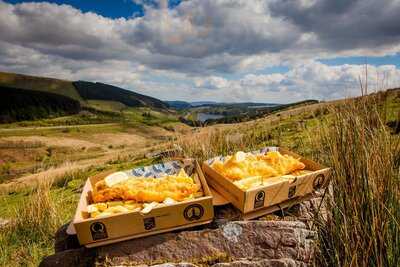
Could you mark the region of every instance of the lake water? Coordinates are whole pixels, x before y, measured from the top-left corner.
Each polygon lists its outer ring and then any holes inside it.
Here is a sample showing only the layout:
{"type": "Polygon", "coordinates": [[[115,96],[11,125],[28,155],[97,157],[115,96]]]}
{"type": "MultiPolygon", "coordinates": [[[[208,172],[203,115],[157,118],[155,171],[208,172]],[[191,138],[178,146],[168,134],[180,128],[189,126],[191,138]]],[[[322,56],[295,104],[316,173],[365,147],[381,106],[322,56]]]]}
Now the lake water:
{"type": "Polygon", "coordinates": [[[209,119],[219,119],[225,117],[222,115],[216,114],[202,113],[198,113],[197,116],[197,120],[203,122],[204,122],[209,119]]]}

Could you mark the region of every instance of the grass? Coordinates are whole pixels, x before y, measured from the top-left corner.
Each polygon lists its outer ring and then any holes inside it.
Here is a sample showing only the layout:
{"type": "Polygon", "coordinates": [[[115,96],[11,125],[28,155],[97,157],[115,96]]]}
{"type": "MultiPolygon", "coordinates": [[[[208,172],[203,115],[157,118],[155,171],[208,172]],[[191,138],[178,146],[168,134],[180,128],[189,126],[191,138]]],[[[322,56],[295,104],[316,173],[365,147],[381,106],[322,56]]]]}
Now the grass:
{"type": "Polygon", "coordinates": [[[140,108],[129,108],[123,111],[124,122],[127,126],[144,124],[150,126],[161,126],[169,123],[178,122],[177,118],[174,115],[156,111],[149,108],[142,107],[140,108]]]}
{"type": "Polygon", "coordinates": [[[66,196],[68,191],[64,190],[61,195],[56,195],[50,189],[52,184],[43,182],[39,186],[30,196],[24,199],[21,205],[16,206],[12,206],[13,211],[11,211],[14,215],[12,223],[0,231],[0,266],[37,266],[43,256],[50,254],[53,250],[53,235],[58,228],[64,223],[66,219],[72,216],[72,208],[75,204],[75,195],[66,196]]]}
{"type": "Polygon", "coordinates": [[[0,210],[0,218],[11,218],[12,223],[5,228],[0,230],[0,266],[38,266],[42,258],[53,253],[54,253],[54,234],[60,226],[70,221],[74,214],[81,190],[87,177],[108,169],[123,170],[140,166],[145,166],[159,162],[159,159],[144,159],[131,162],[115,162],[107,166],[70,173],[58,178],[57,180],[42,179],[35,189],[27,189],[0,196],[0,206],[5,208],[0,210]]]}
{"type": "Polygon", "coordinates": [[[202,161],[218,155],[227,155],[239,150],[255,150],[267,146],[282,146],[302,153],[303,155],[308,156],[312,154],[310,150],[310,144],[319,121],[323,117],[329,119],[330,114],[323,114],[318,110],[315,112],[308,112],[295,115],[282,119],[280,118],[272,122],[261,120],[240,124],[236,124],[220,127],[204,128],[209,129],[189,136],[177,136],[171,144],[171,148],[177,148],[181,151],[181,156],[196,158],[202,161]]]}
{"type": "Polygon", "coordinates": [[[120,102],[115,101],[97,100],[88,100],[87,102],[89,106],[90,106],[96,109],[101,110],[109,111],[114,112],[119,112],[126,108],[127,108],[127,106],[120,102]]]}
{"type": "Polygon", "coordinates": [[[84,110],[77,114],[65,116],[57,116],[34,120],[28,120],[2,124],[0,125],[0,129],[8,129],[23,130],[23,127],[43,127],[66,126],[66,130],[73,126],[90,125],[114,123],[133,126],[142,124],[150,126],[162,126],[165,124],[178,122],[177,116],[174,114],[165,112],[161,112],[147,107],[128,107],[118,102],[112,101],[90,100],[89,103],[91,105],[84,110]]]}
{"type": "Polygon", "coordinates": [[[319,134],[319,141],[316,146],[325,160],[333,169],[332,181],[333,193],[329,202],[332,215],[330,221],[319,224],[320,240],[320,254],[316,259],[319,264],[327,266],[396,266],[400,257],[400,158],[400,141],[399,136],[392,135],[386,125],[387,110],[386,101],[387,96],[383,93],[375,96],[349,101],[344,105],[331,109],[333,116],[331,123],[322,125],[319,134]]]}
{"type": "Polygon", "coordinates": [[[66,126],[74,126],[94,124],[100,124],[113,123],[120,122],[122,118],[118,113],[113,114],[113,113],[108,114],[94,113],[83,111],[81,113],[73,115],[50,118],[46,118],[35,120],[29,120],[10,123],[1,125],[1,128],[5,129],[23,127],[43,127],[66,126]]]}
{"type": "MultiPolygon", "coordinates": [[[[187,135],[177,135],[170,143],[170,148],[178,149],[183,157],[193,157],[202,160],[221,154],[229,154],[239,150],[252,150],[268,145],[274,145],[286,147],[333,168],[332,179],[333,191],[329,201],[331,213],[327,222],[317,218],[316,224],[319,235],[318,249],[315,265],[330,266],[395,266],[400,258],[400,211],[399,194],[400,136],[393,133],[386,125],[388,120],[396,120],[400,110],[398,94],[380,94],[324,106],[315,110],[273,117],[246,123],[204,128],[187,135]]],[[[56,229],[70,219],[76,207],[79,191],[86,177],[108,168],[119,170],[154,163],[157,159],[146,159],[134,162],[128,155],[106,163],[102,167],[62,176],[52,184],[39,184],[36,190],[24,190],[4,195],[0,198],[0,207],[7,207],[0,210],[0,217],[10,218],[14,221],[6,230],[0,230],[0,265],[7,266],[27,265],[36,266],[43,256],[53,253],[53,235],[56,229]]],[[[135,110],[127,112],[135,121],[141,120],[146,110],[135,110]]],[[[155,113],[149,116],[163,116],[155,113]]]]}

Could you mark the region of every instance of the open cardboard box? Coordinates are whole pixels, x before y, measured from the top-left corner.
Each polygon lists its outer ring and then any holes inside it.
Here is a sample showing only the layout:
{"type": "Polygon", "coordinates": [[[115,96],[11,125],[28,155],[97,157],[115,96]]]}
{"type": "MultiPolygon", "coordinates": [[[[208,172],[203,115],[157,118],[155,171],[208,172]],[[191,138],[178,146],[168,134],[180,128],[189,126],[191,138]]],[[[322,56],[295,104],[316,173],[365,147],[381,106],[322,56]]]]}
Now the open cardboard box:
{"type": "Polygon", "coordinates": [[[230,202],[243,213],[243,219],[252,219],[290,206],[305,200],[310,199],[315,191],[326,187],[329,182],[329,178],[330,168],[325,167],[311,160],[306,159],[297,154],[285,149],[277,147],[267,147],[251,153],[265,153],[269,151],[278,151],[282,154],[287,154],[299,159],[306,165],[305,169],[313,172],[298,176],[293,179],[283,179],[279,177],[270,178],[267,185],[262,185],[247,190],[243,190],[237,186],[230,180],[220,174],[210,167],[213,161],[218,158],[223,159],[221,156],[203,162],[203,170],[209,185],[230,202]]]}
{"type": "Polygon", "coordinates": [[[138,172],[147,177],[152,171],[159,174],[164,170],[170,174],[177,172],[183,166],[189,175],[197,173],[195,181],[200,184],[204,195],[194,199],[176,203],[171,205],[161,205],[153,209],[146,214],[136,211],[121,213],[106,217],[89,218],[89,214],[86,211],[88,205],[92,203],[91,195],[92,189],[97,181],[103,179],[107,175],[91,177],[87,180],[80,198],[74,219],[72,223],[74,229],[69,229],[69,232],[76,232],[79,242],[87,247],[94,247],[131,239],[199,225],[206,224],[212,221],[214,215],[213,211],[212,196],[201,169],[197,161],[193,160],[184,160],[180,161],[175,161],[163,164],[158,164],[127,171],[132,174],[138,172]]]}

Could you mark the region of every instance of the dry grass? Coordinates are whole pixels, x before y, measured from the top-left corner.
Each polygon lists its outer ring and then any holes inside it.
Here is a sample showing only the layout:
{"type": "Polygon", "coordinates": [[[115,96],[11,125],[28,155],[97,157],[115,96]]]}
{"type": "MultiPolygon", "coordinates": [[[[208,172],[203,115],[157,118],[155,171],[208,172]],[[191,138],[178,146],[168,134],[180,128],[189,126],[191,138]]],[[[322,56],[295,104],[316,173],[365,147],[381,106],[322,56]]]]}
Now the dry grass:
{"type": "MultiPolygon", "coordinates": [[[[66,137],[67,136],[57,137],[33,136],[22,136],[24,137],[16,136],[10,137],[4,137],[0,139],[0,141],[4,141],[4,143],[15,144],[19,144],[18,148],[23,148],[24,144],[35,144],[33,145],[39,144],[36,147],[44,146],[49,147],[69,147],[75,149],[79,149],[83,147],[88,148],[94,147],[98,147],[99,145],[95,143],[76,138],[66,137]]],[[[30,145],[32,146],[26,148],[34,148],[34,146],[30,145]]]]}
{"type": "Polygon", "coordinates": [[[129,148],[125,149],[111,150],[100,157],[71,162],[67,161],[57,166],[53,166],[43,171],[33,174],[26,175],[19,178],[14,179],[7,183],[0,183],[0,196],[13,192],[18,192],[23,190],[35,188],[43,181],[47,181],[53,183],[58,183],[68,176],[73,176],[77,173],[86,172],[92,170],[92,169],[117,168],[121,165],[129,165],[144,159],[149,152],[162,151],[167,148],[167,144],[160,143],[160,144],[149,145],[148,147],[135,149],[129,148]]]}
{"type": "Polygon", "coordinates": [[[0,142],[0,149],[4,149],[17,148],[22,149],[37,148],[45,146],[46,145],[42,142],[37,140],[31,141],[27,140],[23,140],[13,141],[14,140],[9,141],[5,139],[1,139],[0,142]]]}
{"type": "Polygon", "coordinates": [[[254,129],[253,125],[236,128],[220,128],[216,127],[188,136],[178,136],[171,146],[180,151],[182,157],[196,158],[201,162],[212,157],[219,155],[226,155],[239,150],[250,150],[262,147],[270,138],[270,134],[268,132],[258,129],[254,129]]]}
{"type": "Polygon", "coordinates": [[[87,164],[81,164],[66,162],[58,167],[52,167],[45,171],[38,173],[30,175],[25,176],[14,180],[8,183],[0,184],[0,194],[5,194],[11,191],[19,191],[30,188],[37,188],[43,183],[56,183],[64,177],[70,174],[75,172],[87,170],[91,166],[87,164]]]}
{"type": "Polygon", "coordinates": [[[50,253],[53,241],[53,235],[57,229],[62,223],[62,219],[60,214],[56,209],[54,202],[50,197],[50,193],[51,183],[46,181],[40,184],[35,191],[25,203],[14,211],[16,215],[12,223],[5,228],[0,230],[0,266],[19,266],[23,265],[28,266],[36,266],[42,257],[50,253]]]}
{"type": "Polygon", "coordinates": [[[333,194],[330,200],[332,216],[328,222],[319,225],[320,237],[320,254],[317,258],[318,264],[329,266],[396,266],[400,258],[400,184],[399,159],[400,151],[399,136],[391,135],[386,126],[386,94],[382,93],[374,96],[349,101],[344,105],[332,108],[331,112],[334,116],[331,122],[323,125],[320,129],[318,143],[314,147],[333,169],[332,181],[333,189],[333,194]]]}

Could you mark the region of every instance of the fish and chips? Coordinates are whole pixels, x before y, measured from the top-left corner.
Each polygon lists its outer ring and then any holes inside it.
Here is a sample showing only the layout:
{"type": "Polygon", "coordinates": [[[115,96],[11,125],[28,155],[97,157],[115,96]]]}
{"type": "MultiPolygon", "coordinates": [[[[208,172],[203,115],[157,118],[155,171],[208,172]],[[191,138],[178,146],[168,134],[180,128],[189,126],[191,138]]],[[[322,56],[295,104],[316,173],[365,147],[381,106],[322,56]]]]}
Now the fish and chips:
{"type": "MultiPolygon", "coordinates": [[[[142,213],[149,213],[153,208],[163,205],[170,205],[179,202],[196,198],[202,194],[200,184],[193,178],[187,175],[183,168],[178,174],[172,175],[167,175],[158,178],[130,176],[124,172],[117,172],[110,175],[95,184],[93,190],[92,195],[93,203],[87,207],[87,211],[92,218],[107,216],[120,213],[134,211],[139,211],[142,213]]],[[[309,173],[312,171],[304,170],[306,165],[299,160],[289,155],[283,155],[277,151],[270,151],[265,154],[253,154],[240,151],[231,156],[227,156],[223,161],[217,158],[211,165],[214,170],[231,181],[237,186],[243,190],[247,190],[258,186],[271,184],[276,182],[275,178],[292,180],[297,176],[309,173]]]]}
{"type": "Polygon", "coordinates": [[[274,182],[273,177],[280,177],[280,179],[294,179],[295,175],[302,175],[311,172],[304,169],[306,165],[299,160],[289,155],[283,155],[277,151],[270,151],[265,154],[253,154],[240,151],[231,156],[227,156],[224,161],[217,159],[211,164],[211,168],[223,176],[230,180],[241,189],[245,190],[274,182]]]}
{"type": "Polygon", "coordinates": [[[169,205],[186,200],[193,199],[201,194],[201,186],[191,177],[187,175],[183,168],[177,175],[168,175],[158,178],[129,176],[123,172],[118,172],[108,176],[95,184],[92,194],[93,203],[87,207],[87,211],[92,218],[112,215],[117,213],[133,211],[139,211],[142,213],[148,213],[154,208],[160,205],[169,205]]]}

